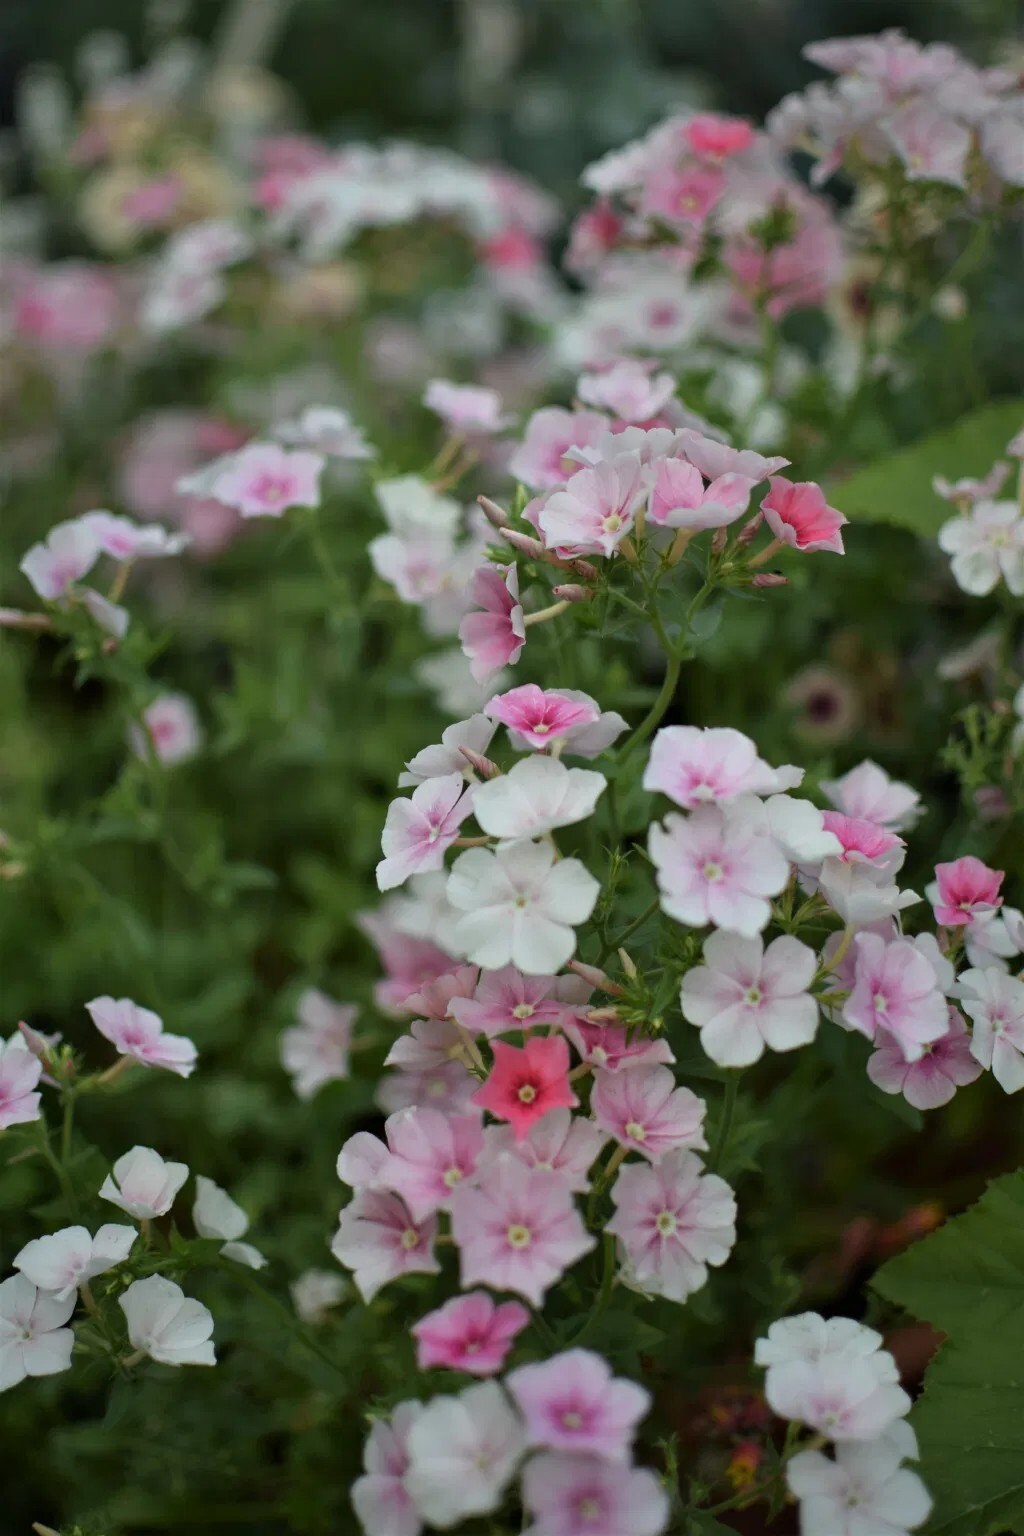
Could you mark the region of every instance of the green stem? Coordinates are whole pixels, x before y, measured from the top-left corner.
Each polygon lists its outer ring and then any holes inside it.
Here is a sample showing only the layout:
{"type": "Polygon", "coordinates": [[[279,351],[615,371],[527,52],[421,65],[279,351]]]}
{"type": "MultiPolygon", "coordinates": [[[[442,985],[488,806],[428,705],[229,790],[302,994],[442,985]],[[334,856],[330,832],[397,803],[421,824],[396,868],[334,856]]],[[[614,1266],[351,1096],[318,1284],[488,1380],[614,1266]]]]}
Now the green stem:
{"type": "Polygon", "coordinates": [[[614,1235],[606,1232],[603,1236],[603,1268],[601,1284],[596,1304],[578,1332],[567,1344],[566,1348],[575,1347],[588,1337],[593,1328],[608,1308],[615,1285],[615,1275],[616,1255],[614,1235]]]}
{"type": "Polygon", "coordinates": [[[631,936],[642,927],[659,909],[659,898],[656,896],[638,917],[628,924],[626,928],[617,937],[605,941],[598,960],[598,965],[602,965],[609,954],[622,948],[631,936]]]}
{"type": "Polygon", "coordinates": [[[51,1146],[49,1131],[44,1120],[40,1119],[38,1123],[40,1149],[55,1175],[70,1211],[76,1218],[79,1213],[79,1202],[72,1182],[64,1164],[55,1154],[51,1146]]]}
{"type": "Polygon", "coordinates": [[[620,760],[624,760],[651,735],[661,721],[673,699],[680,674],[682,657],[671,651],[667,657],[665,674],[660,691],[647,715],[627,741],[622,750],[620,760]]]}

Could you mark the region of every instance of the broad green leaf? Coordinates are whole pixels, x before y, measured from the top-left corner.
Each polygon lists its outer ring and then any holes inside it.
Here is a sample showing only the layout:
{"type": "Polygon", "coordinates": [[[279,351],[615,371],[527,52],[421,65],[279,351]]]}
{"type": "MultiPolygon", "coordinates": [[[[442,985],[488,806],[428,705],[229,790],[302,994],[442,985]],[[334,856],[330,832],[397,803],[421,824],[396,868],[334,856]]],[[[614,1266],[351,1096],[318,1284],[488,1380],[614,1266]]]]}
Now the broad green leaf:
{"type": "Polygon", "coordinates": [[[921,1473],[936,1503],[927,1536],[1024,1536],[1024,1170],[994,1181],[977,1205],[884,1266],[872,1282],[881,1294],[949,1336],[927,1372],[924,1394],[910,1416],[921,1445],[921,1473]]]}
{"type": "Polygon", "coordinates": [[[932,477],[942,474],[950,480],[985,474],[998,459],[1005,456],[1006,445],[1024,424],[1024,400],[1008,399],[989,404],[959,419],[956,423],[881,458],[829,488],[829,501],[854,521],[886,523],[931,538],[954,511],[933,492],[932,477]]]}

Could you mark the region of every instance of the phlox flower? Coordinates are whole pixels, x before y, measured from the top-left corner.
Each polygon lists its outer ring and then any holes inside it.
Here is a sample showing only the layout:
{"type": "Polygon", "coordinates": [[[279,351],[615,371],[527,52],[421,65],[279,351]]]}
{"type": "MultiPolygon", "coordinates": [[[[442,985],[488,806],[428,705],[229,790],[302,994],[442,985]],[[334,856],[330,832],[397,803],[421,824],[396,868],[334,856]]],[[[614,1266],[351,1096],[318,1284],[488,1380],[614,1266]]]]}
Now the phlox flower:
{"type": "Polygon", "coordinates": [[[455,722],[443,731],[440,744],[424,748],[408,762],[398,781],[399,787],[415,786],[428,780],[459,773],[468,779],[473,772],[469,762],[459,749],[463,746],[480,755],[485,755],[498,726],[482,714],[475,714],[466,719],[455,722]]]}
{"type": "Polygon", "coordinates": [[[121,1055],[130,1057],[142,1065],[164,1069],[186,1078],[191,1075],[197,1060],[196,1047],[190,1039],[164,1032],[162,1021],[155,1012],[141,1007],[129,999],[104,996],[85,1004],[86,1010],[100,1033],[112,1043],[121,1055]]]}
{"type": "Polygon", "coordinates": [[[19,1036],[9,1041],[0,1040],[0,1132],[14,1125],[28,1123],[40,1118],[41,1096],[37,1089],[42,1073],[42,1063],[32,1051],[26,1048],[19,1036]]]}
{"type": "Polygon", "coordinates": [[[336,407],[324,406],[312,406],[305,409],[297,419],[276,426],[274,435],[283,442],[293,446],[300,446],[331,458],[346,460],[364,460],[374,457],[375,451],[348,413],[336,407]]]}
{"type": "Polygon", "coordinates": [[[575,464],[566,457],[570,449],[594,444],[608,428],[607,417],[594,411],[570,411],[555,407],[544,407],[529,418],[522,443],[509,460],[510,473],[533,490],[542,491],[561,487],[575,470],[575,464]]]}
{"type": "Polygon", "coordinates": [[[142,525],[104,510],[97,510],[84,515],[80,520],[94,537],[101,552],[121,562],[129,562],[142,558],[155,558],[177,555],[191,542],[186,534],[172,534],[158,524],[150,523],[142,525]]]}
{"type": "Polygon", "coordinates": [[[98,626],[119,640],[124,638],[130,625],[130,615],[127,609],[113,602],[94,589],[85,586],[79,594],[82,606],[98,626]]]}
{"type": "Polygon", "coordinates": [[[487,1292],[475,1291],[452,1299],[414,1325],[411,1332],[417,1343],[417,1366],[422,1370],[439,1367],[479,1376],[490,1376],[500,1371],[517,1336],[530,1322],[529,1311],[518,1302],[495,1303],[487,1292]]]}
{"type": "Polygon", "coordinates": [[[402,1196],[415,1222],[420,1222],[449,1204],[453,1190],[465,1179],[472,1176],[483,1147],[483,1131],[478,1115],[448,1115],[432,1107],[418,1106],[402,1110],[388,1118],[385,1128],[389,1153],[378,1175],[380,1183],[402,1196]]]}
{"type": "Polygon", "coordinates": [[[697,531],[728,526],[746,511],[755,480],[733,473],[722,475],[706,486],[699,469],[684,459],[664,458],[657,463],[648,506],[648,516],[651,524],[658,527],[683,528],[697,531]]]}
{"type": "Polygon", "coordinates": [[[386,1064],[400,1069],[382,1078],[376,1100],[387,1113],[423,1103],[448,1114],[466,1113],[472,1109],[472,1096],[479,1083],[464,1064],[465,1041],[455,1027],[435,1021],[415,1021],[408,1034],[399,1038],[389,1053],[386,1064]]]}
{"type": "Polygon", "coordinates": [[[377,482],[374,492],[391,533],[404,537],[447,535],[452,538],[458,529],[462,516],[460,505],[454,498],[442,494],[420,476],[409,474],[377,482]]]}
{"type": "Polygon", "coordinates": [[[650,826],[648,849],[656,870],[662,910],[680,922],[696,928],[711,924],[751,937],[766,927],[771,911],[769,899],[785,889],[791,865],[772,838],[766,836],[744,803],[735,812],[731,806],[701,805],[686,817],[669,814],[663,823],[650,826]]]}
{"type": "Polygon", "coordinates": [[[1010,466],[1004,462],[997,462],[984,478],[964,477],[952,482],[942,475],[933,476],[932,487],[936,495],[949,502],[970,504],[980,500],[993,500],[1009,476],[1010,466]]]}
{"type": "Polygon", "coordinates": [[[918,100],[899,109],[884,122],[883,131],[901,160],[909,180],[931,180],[944,182],[961,188],[965,187],[965,163],[971,144],[971,136],[968,130],[947,113],[933,108],[918,100]]]}
{"type": "Polygon", "coordinates": [[[95,533],[81,518],[56,524],[47,534],[45,542],[31,547],[18,566],[40,597],[48,601],[57,601],[65,596],[70,586],[79,581],[93,568],[101,553],[100,545],[95,533]]]}
{"type": "Polygon", "coordinates": [[[223,1240],[220,1254],[256,1271],[266,1266],[267,1260],[253,1245],[240,1241],[249,1228],[249,1219],[244,1210],[216,1183],[203,1175],[196,1177],[196,1196],[192,1210],[192,1218],[197,1234],[203,1238],[223,1240]]]}
{"type": "Polygon", "coordinates": [[[364,1302],[369,1303],[384,1285],[407,1273],[420,1272],[434,1274],[440,1271],[432,1249],[438,1228],[434,1218],[415,1224],[402,1198],[392,1193],[366,1190],[358,1193],[341,1212],[338,1230],[331,1244],[331,1251],[341,1264],[352,1271],[355,1284],[364,1302]]]}
{"type": "Polygon", "coordinates": [[[454,862],[447,886],[450,903],[464,914],[456,925],[455,937],[472,962],[490,970],[511,964],[530,974],[551,974],[567,963],[575,949],[574,926],[589,919],[599,892],[599,884],[577,859],[555,860],[555,851],[549,843],[517,842],[492,850],[470,848],[454,862]]]}
{"type": "Polygon", "coordinates": [[[605,1359],[589,1350],[578,1348],[559,1353],[542,1362],[521,1366],[506,1377],[506,1387],[523,1416],[528,1445],[544,1449],[581,1452],[616,1462],[628,1461],[637,1425],[651,1407],[650,1393],[631,1381],[615,1378],[605,1359]]]}
{"type": "Polygon", "coordinates": [[[707,480],[714,481],[727,474],[735,474],[752,479],[757,484],[788,465],[789,461],[781,456],[766,457],[752,449],[737,449],[690,427],[685,427],[676,435],[676,449],[698,468],[707,480]]]}
{"type": "Polygon", "coordinates": [[[516,1141],[520,1141],[538,1120],[552,1109],[576,1107],[578,1100],[568,1083],[570,1061],[568,1045],[561,1036],[529,1036],[522,1048],[496,1040],[492,1043],[493,1065],[486,1083],[473,1094],[473,1102],[496,1117],[511,1124],[516,1141]]]}
{"type": "Polygon", "coordinates": [[[73,1330],[64,1326],[71,1317],[77,1299],[73,1290],[61,1300],[45,1289],[38,1288],[23,1274],[15,1274],[0,1283],[0,1392],[14,1387],[27,1377],[40,1377],[60,1373],[70,1368],[74,1337],[73,1330]]]}
{"type": "Polygon", "coordinates": [[[757,1366],[768,1367],[819,1361],[827,1357],[846,1357],[871,1360],[879,1380],[897,1381],[898,1377],[895,1361],[882,1347],[884,1338],[877,1331],[852,1319],[840,1316],[827,1319],[816,1313],[808,1312],[783,1318],[771,1324],[766,1335],[756,1341],[754,1358],[757,1366]]]}
{"type": "Polygon", "coordinates": [[[675,395],[676,379],[668,372],[654,373],[652,366],[633,358],[619,360],[603,371],[582,374],[577,384],[577,397],[582,403],[606,410],[623,422],[643,423],[657,416],[675,395]]]}
{"type": "Polygon", "coordinates": [[[541,1306],[547,1289],[570,1267],[594,1247],[594,1239],[587,1233],[565,1181],[555,1173],[526,1167],[517,1157],[507,1157],[485,1164],[474,1186],[462,1185],[452,1199],[452,1232],[460,1253],[460,1273],[463,1289],[479,1283],[524,1296],[533,1306],[541,1306]]]}
{"type": "Polygon", "coordinates": [[[666,1530],[670,1513],[668,1498],[654,1472],[611,1463],[590,1456],[555,1452],[532,1457],[523,1474],[523,1501],[532,1519],[522,1536],[659,1536],[666,1530]]]}
{"type": "Polygon", "coordinates": [[[805,1314],[773,1324],[766,1339],[757,1341],[755,1362],[767,1367],[765,1395],[771,1409],[782,1418],[799,1420],[835,1441],[869,1441],[881,1435],[909,1411],[910,1399],[900,1386],[894,1358],[882,1348],[879,1334],[848,1319],[824,1320],[816,1314],[805,1314]]]}
{"type": "Polygon", "coordinates": [[[959,587],[971,596],[985,596],[993,591],[1002,577],[1013,595],[1024,595],[1024,521],[1016,504],[1011,501],[981,500],[968,513],[943,524],[938,536],[939,547],[951,558],[952,574],[959,587]]]}
{"type": "Polygon", "coordinates": [[[935,971],[923,953],[908,940],[898,939],[888,942],[877,933],[861,932],[853,939],[856,950],[852,990],[843,1007],[842,1018],[847,1025],[873,1040],[882,1029],[900,1045],[908,1062],[919,1060],[926,1044],[938,1039],[948,1031],[947,1005],[936,981],[935,971]]]}
{"type": "Polygon", "coordinates": [[[721,1067],[742,1067],[760,1059],[766,1046],[777,1051],[790,1051],[810,1042],[817,1031],[818,1005],[808,991],[817,970],[816,952],[792,936],[779,936],[766,949],[760,936],[748,938],[728,933],[713,933],[703,944],[703,964],[688,971],[681,982],[680,1003],[684,1018],[701,1029],[701,1044],[707,1055],[721,1067]]]}
{"type": "Polygon", "coordinates": [[[135,755],[145,761],[151,754],[166,767],[187,761],[196,756],[202,747],[203,735],[195,707],[186,696],[178,693],[166,693],[158,696],[142,711],[141,726],[131,725],[129,733],[129,743],[135,755]]]}
{"type": "Polygon", "coordinates": [[[610,558],[633,529],[636,515],[647,495],[642,465],[636,455],[624,454],[612,460],[578,470],[568,481],[564,490],[553,492],[539,512],[540,527],[548,548],[571,550],[575,554],[597,553],[610,558]]]}
{"type": "Polygon", "coordinates": [[[538,751],[545,751],[555,742],[566,737],[576,727],[594,725],[601,716],[595,702],[584,695],[574,695],[562,690],[544,690],[533,684],[524,684],[491,698],[484,707],[484,714],[507,725],[511,736],[521,738],[528,747],[538,751]]]}
{"type": "MultiPolygon", "coordinates": [[[[467,659],[459,646],[425,656],[414,667],[415,676],[429,691],[444,715],[458,717],[480,710],[489,692],[495,687],[505,687],[512,679],[505,669],[485,685],[481,685],[473,679],[467,659]]],[[[456,602],[454,606],[454,617],[461,619],[465,608],[456,602]]],[[[479,556],[474,552],[474,563],[479,563],[479,556]]]]}
{"type": "Polygon", "coordinates": [[[704,1173],[701,1159],[692,1151],[681,1149],[667,1153],[656,1165],[629,1162],[620,1171],[610,1194],[616,1210],[604,1229],[618,1238],[625,1282],[639,1291],[681,1303],[706,1283],[708,1267],[725,1263],[736,1240],[736,1203],[729,1185],[717,1175],[704,1173]]]}
{"type": "Polygon", "coordinates": [[[212,1366],[217,1362],[212,1341],[213,1319],[208,1309],[195,1299],[187,1297],[179,1286],[159,1274],[134,1281],[118,1298],[118,1303],[125,1315],[130,1343],[157,1362],[173,1366],[194,1365],[212,1366]]]}
{"type": "Polygon", "coordinates": [[[756,135],[751,125],[741,118],[709,112],[696,113],[685,126],[684,135],[689,146],[695,154],[722,161],[742,152],[754,144],[756,135]]]}
{"type": "Polygon", "coordinates": [[[820,1450],[804,1450],[792,1458],[785,1471],[791,1493],[800,1501],[800,1527],[802,1536],[907,1536],[927,1521],[933,1502],[917,1474],[901,1466],[902,1458],[916,1455],[916,1440],[909,1425],[899,1422],[877,1440],[864,1443],[847,1441],[835,1446],[835,1460],[828,1459],[820,1450]]]}
{"type": "Polygon", "coordinates": [[[1024,915],[1017,909],[1003,905],[999,913],[984,917],[980,914],[965,929],[967,959],[970,966],[981,968],[992,966],[1005,970],[1009,959],[1019,953],[1024,935],[1024,915]]]}
{"type": "Polygon", "coordinates": [[[447,1529],[469,1516],[489,1513],[498,1507],[523,1452],[523,1432],[517,1415],[497,1383],[485,1382],[468,1388],[458,1396],[438,1396],[422,1408],[412,1425],[407,1440],[409,1463],[405,1484],[418,1511],[431,1525],[447,1529]]]}
{"type": "Polygon", "coordinates": [[[891,868],[837,857],[826,857],[822,863],[815,882],[833,910],[850,926],[859,927],[895,917],[906,907],[915,903],[921,898],[913,891],[902,891],[893,880],[891,868]]]}
{"type": "Polygon", "coordinates": [[[703,224],[721,201],[727,190],[727,180],[719,168],[704,165],[691,165],[678,168],[667,166],[655,171],[645,183],[640,210],[675,227],[703,224]]]}
{"type": "Polygon", "coordinates": [[[563,1022],[563,1030],[583,1061],[595,1068],[614,1072],[625,1066],[668,1064],[674,1062],[675,1057],[667,1040],[639,1034],[630,1035],[624,1027],[589,1022],[578,1016],[563,1022]]]}
{"type": "Polygon", "coordinates": [[[212,482],[211,493],[217,500],[236,509],[244,517],[279,517],[292,506],[315,508],[320,504],[319,478],[326,463],[322,455],[305,450],[288,451],[273,443],[251,443],[229,458],[212,482]]]}
{"type": "Polygon", "coordinates": [[[516,664],[526,641],[523,610],[519,600],[518,570],[512,563],[504,572],[490,565],[479,568],[471,579],[469,593],[474,609],[460,621],[458,633],[463,652],[468,659],[473,677],[478,683],[485,683],[505,666],[516,664]]]}
{"type": "Polygon", "coordinates": [[[569,768],[559,760],[537,754],[517,762],[509,771],[476,787],[473,793],[473,813],[481,829],[489,835],[504,839],[531,837],[582,821],[591,815],[607,783],[603,775],[592,770],[569,768]]]}
{"type": "Polygon", "coordinates": [[[895,832],[907,830],[921,814],[920,794],[906,784],[892,779],[874,761],[866,760],[838,779],[821,781],[822,792],[835,808],[849,817],[871,822],[895,832]]]}
{"type": "Polygon", "coordinates": [[[803,770],[788,764],[775,770],[759,757],[754,743],[740,731],[725,727],[670,726],[656,732],[643,778],[644,789],[663,792],[682,808],[690,810],[705,802],[726,801],[743,794],[770,795],[798,786],[803,780],[803,770]]]}
{"type": "Polygon", "coordinates": [[[412,875],[443,868],[445,851],[459,838],[461,824],[472,811],[472,795],[468,793],[462,775],[454,773],[418,784],[411,797],[392,800],[387,813],[381,844],[384,857],[376,866],[377,887],[384,892],[403,883],[412,875]]]}
{"type": "Polygon", "coordinates": [[[472,998],[453,998],[450,1015],[464,1028],[475,1034],[483,1034],[492,1037],[505,1033],[545,1026],[564,1026],[586,1002],[591,990],[578,976],[526,975],[510,965],[482,973],[472,998]]]}
{"type": "Polygon", "coordinates": [[[296,1314],[302,1322],[318,1327],[327,1320],[329,1313],[345,1296],[348,1284],[341,1276],[323,1269],[311,1268],[302,1272],[289,1288],[296,1314]]]}
{"type": "Polygon", "coordinates": [[[425,605],[445,593],[451,601],[453,572],[457,569],[458,552],[453,537],[445,530],[382,535],[369,542],[368,551],[375,573],[392,586],[402,602],[415,605],[425,605]]]}
{"type": "Polygon", "coordinates": [[[952,1099],[958,1088],[974,1081],[982,1072],[981,1064],[971,1055],[971,1039],[962,1017],[955,1007],[948,1007],[948,1031],[934,1041],[925,1044],[921,1058],[909,1063],[900,1044],[880,1029],[875,1040],[876,1049],[867,1064],[868,1076],[882,1091],[891,1094],[901,1093],[914,1108],[924,1110],[940,1107],[952,1099]]]}
{"type": "Polygon", "coordinates": [[[408,1440],[410,1432],[422,1410],[420,1402],[410,1401],[398,1404],[389,1419],[375,1420],[365,1444],[363,1455],[364,1474],[355,1480],[351,1489],[352,1504],[367,1536],[419,1536],[423,1523],[404,1482],[409,1465],[408,1440]]]}
{"type": "Polygon", "coordinates": [[[964,856],[952,862],[936,865],[936,880],[926,888],[926,894],[933,906],[936,922],[946,927],[967,926],[991,916],[1003,904],[1000,890],[1005,872],[991,869],[975,856],[964,856]]]}
{"type": "Polygon", "coordinates": [[[826,550],[841,554],[845,552],[840,529],[849,521],[842,513],[828,505],[821,488],[812,482],[793,483],[780,475],[770,479],[770,489],[762,504],[765,521],[774,535],[788,545],[802,551],[826,550]]]}
{"type": "Polygon", "coordinates": [[[138,1235],[134,1227],[105,1223],[94,1236],[83,1226],[70,1226],[55,1233],[31,1240],[14,1256],[13,1265],[41,1290],[53,1293],[55,1301],[63,1301],[91,1279],[115,1267],[126,1259],[138,1235]]]}
{"type": "Polygon", "coordinates": [[[438,415],[452,432],[472,436],[489,435],[500,431],[511,424],[514,418],[502,412],[502,399],[496,390],[474,385],[461,385],[442,379],[433,379],[428,382],[423,397],[424,406],[438,415]]]}
{"type": "Polygon", "coordinates": [[[991,1069],[996,1080],[1007,1093],[1018,1092],[1024,1085],[1024,982],[993,968],[972,968],[961,973],[959,980],[961,991],[961,1005],[973,1022],[970,1052],[984,1068],[991,1069]]]}
{"type": "Polygon", "coordinates": [[[585,1193],[590,1187],[590,1170],[607,1140],[606,1133],[590,1119],[571,1115],[569,1108],[551,1109],[534,1123],[522,1137],[516,1138],[512,1125],[490,1126],[485,1131],[485,1158],[513,1155],[529,1167],[557,1173],[573,1193],[585,1193]]]}
{"type": "Polygon", "coordinates": [[[845,863],[868,865],[893,874],[901,867],[904,859],[905,841],[895,833],[871,821],[857,818],[832,810],[823,813],[823,825],[839,841],[841,851],[833,856],[845,863]]]}
{"type": "Polygon", "coordinates": [[[622,1146],[639,1152],[654,1164],[668,1152],[682,1148],[705,1149],[707,1145],[703,1130],[706,1105],[688,1087],[676,1086],[675,1077],[667,1066],[641,1064],[624,1066],[613,1072],[600,1070],[596,1073],[591,1099],[591,1110],[598,1124],[622,1146]]]}
{"type": "Polygon", "coordinates": [[[100,1197],[114,1204],[137,1220],[150,1220],[167,1214],[190,1172],[186,1164],[166,1161],[153,1149],[136,1145],[113,1163],[112,1175],[107,1176],[99,1191],[100,1197]]]}
{"type": "Polygon", "coordinates": [[[349,1053],[353,1029],[358,1010],[353,1006],[339,1003],[317,988],[307,988],[300,994],[296,1009],[297,1023],[284,1031],[281,1037],[281,1063],[292,1078],[292,1085],[298,1098],[308,1100],[326,1083],[349,1077],[349,1053]]]}
{"type": "Polygon", "coordinates": [[[423,1019],[442,1021],[454,1017],[453,1004],[473,998],[481,974],[475,965],[457,965],[451,970],[427,981],[415,992],[410,994],[403,1002],[403,1011],[414,1014],[423,1019]]]}

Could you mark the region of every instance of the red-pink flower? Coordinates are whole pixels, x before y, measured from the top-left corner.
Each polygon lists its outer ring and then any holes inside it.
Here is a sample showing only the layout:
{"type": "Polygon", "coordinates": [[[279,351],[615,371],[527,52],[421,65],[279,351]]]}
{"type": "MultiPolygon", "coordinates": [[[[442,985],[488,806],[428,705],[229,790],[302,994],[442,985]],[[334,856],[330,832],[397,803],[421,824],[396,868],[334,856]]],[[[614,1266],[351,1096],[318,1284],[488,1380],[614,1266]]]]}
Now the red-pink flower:
{"type": "Polygon", "coordinates": [[[825,828],[837,838],[842,846],[842,852],[835,856],[845,863],[866,864],[882,869],[895,869],[899,863],[899,851],[906,846],[904,840],[891,831],[869,820],[847,815],[837,811],[824,811],[822,817],[825,828]]]}
{"type": "Polygon", "coordinates": [[[512,1301],[496,1304],[486,1292],[476,1291],[453,1299],[415,1324],[410,1331],[417,1342],[417,1365],[422,1370],[439,1367],[479,1376],[489,1376],[499,1372],[516,1337],[529,1323],[529,1312],[520,1303],[512,1301]]]}
{"type": "Polygon", "coordinates": [[[452,1232],[460,1252],[461,1285],[465,1288],[478,1283],[520,1294],[537,1307],[541,1306],[547,1289],[575,1262],[596,1245],[586,1230],[565,1181],[556,1174],[528,1168],[515,1157],[497,1159],[485,1168],[474,1187],[462,1185],[452,1200],[452,1232]]]}
{"type": "Polygon", "coordinates": [[[685,138],[694,153],[716,159],[724,159],[745,150],[753,144],[755,136],[754,131],[750,124],[739,118],[709,112],[696,114],[686,125],[685,138]]]}
{"type": "Polygon", "coordinates": [[[379,890],[388,890],[403,883],[412,875],[443,868],[445,852],[458,838],[461,825],[472,809],[471,793],[464,793],[465,782],[461,774],[451,774],[427,781],[416,788],[411,797],[395,799],[389,807],[382,836],[383,859],[377,865],[376,874],[379,890]]]}
{"type": "Polygon", "coordinates": [[[703,1130],[706,1105],[690,1089],[676,1085],[675,1077],[667,1067],[641,1064],[597,1073],[591,1098],[591,1109],[599,1125],[624,1147],[637,1151],[654,1164],[666,1153],[680,1148],[705,1149],[707,1145],[703,1130]]]}
{"type": "Polygon", "coordinates": [[[975,856],[965,856],[953,862],[938,864],[935,871],[937,880],[927,887],[927,895],[933,906],[937,923],[947,927],[968,926],[978,918],[990,917],[1002,904],[1000,890],[1005,872],[992,869],[975,856]]]}
{"type": "Polygon", "coordinates": [[[575,1106],[579,1101],[569,1085],[568,1076],[570,1062],[568,1046],[563,1038],[536,1036],[527,1039],[522,1049],[497,1040],[492,1045],[494,1062],[488,1080],[473,1096],[473,1102],[511,1124],[517,1140],[521,1140],[535,1122],[552,1109],[575,1106]]]}
{"type": "Polygon", "coordinates": [[[471,673],[477,682],[484,683],[505,665],[515,665],[526,641],[523,610],[520,604],[517,567],[512,563],[504,575],[494,566],[484,566],[473,575],[470,585],[470,596],[475,608],[461,620],[458,633],[463,652],[469,660],[471,673]]]}
{"type": "Polygon", "coordinates": [[[841,530],[848,520],[842,513],[828,505],[821,488],[812,482],[792,482],[782,476],[773,476],[770,481],[770,492],[761,504],[766,522],[774,535],[790,546],[803,551],[825,550],[845,554],[841,530]]]}
{"type": "Polygon", "coordinates": [[[525,684],[493,697],[484,705],[484,713],[490,718],[499,720],[536,750],[545,750],[575,727],[595,723],[601,714],[591,700],[586,702],[555,690],[544,690],[533,684],[525,684]]]}

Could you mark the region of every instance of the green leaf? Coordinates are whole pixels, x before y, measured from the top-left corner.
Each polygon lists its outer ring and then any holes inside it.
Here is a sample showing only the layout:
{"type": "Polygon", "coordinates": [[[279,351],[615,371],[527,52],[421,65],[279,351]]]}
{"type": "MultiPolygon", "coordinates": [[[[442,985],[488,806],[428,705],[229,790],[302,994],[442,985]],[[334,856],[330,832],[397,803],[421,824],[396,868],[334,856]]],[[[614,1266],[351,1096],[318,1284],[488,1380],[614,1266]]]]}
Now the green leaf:
{"type": "Polygon", "coordinates": [[[886,1264],[872,1282],[881,1294],[949,1336],[927,1371],[924,1394],[910,1416],[921,1443],[921,1473],[935,1501],[928,1536],[1024,1536],[1024,1169],[993,1182],[977,1205],[886,1264]]]}
{"type": "Polygon", "coordinates": [[[989,404],[961,418],[956,423],[881,458],[829,489],[829,501],[855,522],[878,522],[900,527],[924,537],[933,537],[955,512],[932,491],[932,480],[937,473],[953,480],[967,476],[982,476],[1005,454],[1006,445],[1024,423],[1024,400],[1008,399],[989,404]]]}

